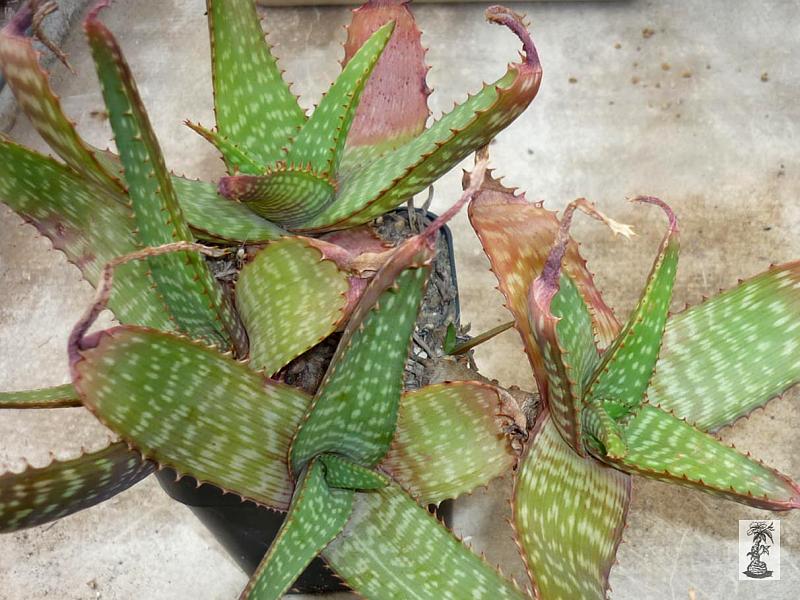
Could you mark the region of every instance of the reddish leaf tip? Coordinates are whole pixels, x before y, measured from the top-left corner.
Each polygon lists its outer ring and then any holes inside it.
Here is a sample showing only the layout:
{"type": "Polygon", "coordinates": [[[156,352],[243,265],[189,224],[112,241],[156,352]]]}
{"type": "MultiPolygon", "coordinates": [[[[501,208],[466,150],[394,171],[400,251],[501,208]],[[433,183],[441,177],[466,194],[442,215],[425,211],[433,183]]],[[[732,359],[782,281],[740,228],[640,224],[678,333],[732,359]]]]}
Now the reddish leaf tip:
{"type": "Polygon", "coordinates": [[[541,65],[537,50],[527,29],[523,20],[523,16],[501,5],[495,5],[488,7],[485,13],[486,18],[489,22],[506,26],[519,37],[523,45],[525,64],[537,70],[541,71],[541,65]]]}

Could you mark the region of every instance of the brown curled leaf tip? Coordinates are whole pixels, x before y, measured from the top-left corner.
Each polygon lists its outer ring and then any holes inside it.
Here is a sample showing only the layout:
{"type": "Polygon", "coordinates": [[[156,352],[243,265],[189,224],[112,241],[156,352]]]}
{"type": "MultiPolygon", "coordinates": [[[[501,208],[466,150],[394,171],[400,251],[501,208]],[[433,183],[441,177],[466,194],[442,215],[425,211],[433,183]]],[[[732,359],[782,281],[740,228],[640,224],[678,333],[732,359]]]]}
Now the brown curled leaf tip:
{"type": "Polygon", "coordinates": [[[506,26],[519,37],[523,45],[523,49],[525,53],[526,64],[540,69],[540,63],[538,53],[530,35],[524,23],[523,16],[501,5],[493,5],[486,9],[485,16],[489,22],[506,26]]]}
{"type": "Polygon", "coordinates": [[[678,227],[677,216],[668,204],[659,198],[651,196],[638,196],[630,200],[633,202],[653,204],[663,209],[669,220],[669,229],[672,231],[677,231],[678,227]]]}

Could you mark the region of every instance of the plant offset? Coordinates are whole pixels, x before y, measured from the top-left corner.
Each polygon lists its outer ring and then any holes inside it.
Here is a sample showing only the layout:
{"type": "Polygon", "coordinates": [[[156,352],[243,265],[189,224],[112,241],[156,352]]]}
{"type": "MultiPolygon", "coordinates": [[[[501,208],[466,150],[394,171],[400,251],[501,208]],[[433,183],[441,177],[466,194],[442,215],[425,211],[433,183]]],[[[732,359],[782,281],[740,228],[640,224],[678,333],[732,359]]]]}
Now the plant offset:
{"type": "Polygon", "coordinates": [[[252,0],[208,0],[216,128],[188,123],[218,149],[229,171],[218,183],[192,181],[170,174],[120,47],[94,7],[84,22],[118,154],[88,146],[62,111],[27,33],[38,9],[26,5],[0,34],[0,66],[22,109],[63,163],[0,138],[0,199],[47,236],[97,289],[96,300],[72,330],[67,351],[72,383],[53,389],[0,393],[0,409],[84,406],[119,437],[105,448],[40,468],[0,474],[0,532],[46,523],[101,502],[165,466],[288,516],[242,596],[279,599],[317,554],[357,593],[370,598],[604,598],[630,500],[631,474],[673,482],[760,508],[782,510],[800,507],[798,484],[716,439],[712,433],[762,405],[800,380],[800,263],[782,264],[676,316],[667,314],[678,262],[678,219],[666,203],[646,196],[636,200],[664,211],[668,227],[640,300],[623,326],[602,299],[568,231],[575,211],[580,209],[620,233],[631,233],[583,199],[570,203],[561,219],[493,178],[482,147],[518,116],[535,97],[542,76],[537,54],[520,16],[499,6],[486,10],[489,21],[508,27],[522,42],[521,62],[428,127],[424,53],[412,14],[402,1],[373,0],[353,12],[341,74],[310,115],[301,110],[268,47],[252,0]],[[533,369],[543,408],[530,422],[504,389],[475,381],[448,382],[404,392],[401,379],[440,228],[464,205],[496,275],[533,369]],[[514,531],[533,586],[520,588],[451,535],[424,507],[474,490],[513,470],[514,531]],[[473,151],[479,151],[460,200],[424,231],[389,249],[375,237],[369,223],[426,187],[473,151]],[[338,330],[342,337],[321,384],[313,395],[279,381],[281,368],[338,330]],[[229,255],[248,244],[234,286],[215,277],[209,258],[229,255]],[[122,325],[103,330],[92,329],[100,312],[108,306],[122,325]]]}

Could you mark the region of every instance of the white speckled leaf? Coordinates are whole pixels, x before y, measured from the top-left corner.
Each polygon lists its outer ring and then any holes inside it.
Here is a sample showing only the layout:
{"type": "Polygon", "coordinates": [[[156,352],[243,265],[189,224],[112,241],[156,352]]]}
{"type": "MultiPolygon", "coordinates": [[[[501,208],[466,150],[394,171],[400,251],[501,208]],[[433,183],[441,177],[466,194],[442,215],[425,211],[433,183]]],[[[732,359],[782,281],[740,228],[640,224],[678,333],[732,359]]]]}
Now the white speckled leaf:
{"type": "Polygon", "coordinates": [[[0,408],[53,408],[81,406],[81,403],[71,383],[52,387],[30,390],[0,392],[0,408]]]}
{"type": "MultiPolygon", "coordinates": [[[[98,19],[98,11],[105,5],[101,4],[89,14],[84,24],[121,160],[141,243],[147,246],[156,246],[177,241],[193,241],[193,236],[183,215],[159,146],[129,69],[112,34],[98,19]]],[[[247,346],[246,337],[230,302],[214,279],[203,257],[196,253],[163,254],[148,259],[154,281],[170,312],[179,326],[193,338],[201,339],[225,349],[234,347],[242,353],[247,346]]]]}
{"type": "Polygon", "coordinates": [[[257,174],[263,171],[263,164],[255,160],[235,144],[220,134],[216,131],[212,131],[200,125],[187,120],[185,124],[215,146],[220,151],[227,166],[228,172],[232,174],[239,172],[253,174],[257,174]]]}
{"type": "Polygon", "coordinates": [[[288,153],[289,162],[310,166],[314,171],[329,175],[335,175],[342,157],[342,151],[364,87],[377,61],[381,55],[394,30],[394,23],[390,22],[381,27],[365,42],[354,56],[347,62],[342,71],[318,105],[297,136],[288,153]]]}
{"type": "Polygon", "coordinates": [[[47,466],[39,468],[29,466],[20,473],[10,472],[0,473],[0,533],[6,533],[56,520],[99,503],[127,489],[151,473],[155,469],[152,463],[142,461],[138,453],[129,449],[125,443],[112,443],[99,450],[83,454],[77,458],[62,461],[54,460],[47,466]]]}
{"type": "Polygon", "coordinates": [[[630,476],[604,465],[591,457],[581,458],[565,443],[546,410],[540,416],[531,434],[531,439],[516,478],[513,503],[516,534],[531,574],[538,598],[544,600],[605,599],[608,586],[608,576],[621,538],[630,497],[630,476]]]}
{"type": "Polygon", "coordinates": [[[393,598],[407,600],[521,599],[525,598],[518,588],[460,542],[425,509],[417,504],[395,484],[374,492],[357,494],[354,513],[344,530],[323,552],[323,557],[358,595],[368,598],[393,598]]]}
{"type": "Polygon", "coordinates": [[[794,262],[778,266],[668,320],[656,370],[647,392],[649,402],[686,419],[702,430],[714,430],[729,424],[759,407],[800,380],[800,263],[794,262]]]}
{"type": "Polygon", "coordinates": [[[353,509],[354,492],[350,490],[330,489],[325,480],[325,468],[318,459],[310,462],[295,491],[289,511],[281,528],[241,596],[251,600],[279,600],[308,565],[331,540],[342,531],[353,509]]]}
{"type": "Polygon", "coordinates": [[[84,403],[105,424],[135,446],[144,456],[203,482],[208,482],[262,504],[278,509],[287,509],[293,488],[286,462],[291,438],[311,400],[300,390],[263,378],[241,363],[210,348],[185,339],[147,329],[118,327],[84,338],[71,363],[73,382],[84,403]]]}
{"type": "Polygon", "coordinates": [[[366,468],[338,455],[330,454],[322,454],[320,459],[325,468],[325,479],[329,487],[334,488],[353,490],[373,490],[385,487],[389,481],[386,476],[374,470],[366,468]]]}
{"type": "Polygon", "coordinates": [[[407,198],[424,189],[468,155],[486,144],[523,112],[536,95],[541,78],[541,69],[535,49],[527,32],[521,24],[511,19],[514,24],[507,23],[522,40],[525,53],[522,62],[510,65],[505,75],[492,84],[487,85],[442,117],[416,138],[351,173],[341,182],[334,201],[323,211],[297,230],[314,231],[337,229],[365,223],[404,202],[407,198]]]}
{"type": "Polygon", "coordinates": [[[33,47],[31,38],[24,33],[31,24],[33,12],[30,6],[26,5],[19,9],[16,15],[0,32],[0,68],[21,109],[28,117],[35,128],[54,151],[73,169],[83,177],[102,187],[114,195],[123,192],[124,187],[113,172],[101,166],[92,148],[81,139],[72,123],[62,111],[59,100],[50,86],[48,76],[39,63],[39,54],[33,47]]]}
{"type": "Polygon", "coordinates": [[[641,296],[628,321],[612,345],[606,350],[583,399],[588,403],[595,403],[607,400],[613,400],[629,410],[636,409],[644,400],[644,396],[657,361],[669,308],[677,268],[679,248],[677,219],[671,209],[663,202],[654,198],[637,198],[637,200],[657,205],[665,211],[669,219],[669,226],[641,296]]]}
{"type": "MultiPolygon", "coordinates": [[[[51,241],[54,248],[62,251],[70,262],[77,266],[86,280],[96,287],[103,266],[113,258],[132,252],[140,246],[134,232],[135,222],[128,208],[124,206],[125,199],[120,193],[118,202],[113,197],[113,193],[80,178],[75,172],[64,165],[0,137],[0,199],[51,241]]],[[[120,322],[148,326],[167,331],[175,329],[161,298],[153,288],[153,282],[145,263],[138,262],[120,265],[108,305],[120,322]]]]}
{"type": "Polygon", "coordinates": [[[643,405],[629,420],[621,425],[628,450],[624,457],[605,460],[621,469],[663,481],[684,485],[745,504],[770,510],[785,510],[800,507],[800,487],[787,477],[728,446],[707,434],[654,406],[643,405]]]}
{"type": "Polygon", "coordinates": [[[342,319],[349,287],[347,275],[340,270],[334,261],[324,259],[320,251],[309,244],[305,238],[289,237],[270,243],[249,263],[240,272],[236,290],[236,304],[250,339],[250,366],[270,375],[335,331],[342,319]]]}
{"type": "Polygon", "coordinates": [[[305,116],[296,99],[283,79],[277,63],[265,39],[253,0],[206,0],[211,44],[213,85],[216,120],[219,133],[266,166],[285,156],[285,150],[305,121],[305,116]]]}
{"type": "Polygon", "coordinates": [[[517,458],[502,427],[501,407],[496,389],[491,386],[476,382],[450,382],[426,387],[405,393],[401,399],[396,432],[390,449],[380,466],[422,505],[435,503],[467,493],[512,470],[517,458]]]}

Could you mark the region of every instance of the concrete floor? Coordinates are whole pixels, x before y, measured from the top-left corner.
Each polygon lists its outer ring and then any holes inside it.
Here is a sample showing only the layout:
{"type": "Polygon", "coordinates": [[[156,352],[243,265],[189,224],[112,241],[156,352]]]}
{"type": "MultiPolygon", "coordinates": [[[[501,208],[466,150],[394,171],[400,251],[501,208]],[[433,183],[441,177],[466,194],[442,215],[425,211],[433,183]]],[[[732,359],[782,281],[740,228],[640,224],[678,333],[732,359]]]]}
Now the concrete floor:
{"type": "MultiPolygon", "coordinates": [[[[616,218],[635,225],[641,236],[630,242],[615,241],[597,226],[580,219],[574,228],[609,303],[623,316],[634,304],[665,225],[659,211],[632,206],[624,199],[642,193],[659,195],[672,204],[681,219],[683,253],[675,294],[676,308],[763,270],[768,264],[800,257],[800,150],[799,4],[785,1],[645,0],[637,2],[539,3],[514,5],[529,15],[545,69],[542,91],[529,110],[493,144],[493,165],[511,181],[554,209],[583,194],[616,218]]],[[[246,579],[187,510],[167,499],[151,478],[103,505],[51,525],[0,538],[0,598],[221,599],[236,597],[246,579]]],[[[629,524],[611,580],[616,600],[687,598],[693,588],[697,598],[796,598],[800,593],[800,515],[782,515],[783,545],[782,582],[737,582],[737,519],[769,517],[764,512],[665,485],[636,479],[629,524]]],[[[183,117],[213,124],[203,2],[199,0],[141,0],[116,5],[103,16],[125,48],[171,167],[206,179],[221,175],[221,164],[204,141],[180,124],[183,117]]],[[[64,349],[68,332],[93,293],[74,268],[7,209],[0,206],[0,389],[22,389],[67,381],[64,349]]],[[[479,85],[499,75],[518,49],[514,37],[483,22],[481,5],[425,5],[415,10],[430,48],[432,107],[436,115],[479,85]]],[[[306,106],[311,105],[337,71],[348,12],[343,8],[270,9],[267,22],[279,54],[306,106]]],[[[27,457],[41,465],[52,448],[65,455],[106,435],[80,408],[45,414],[6,412],[0,419],[0,467],[27,457]]],[[[794,477],[800,479],[800,411],[795,390],[724,434],[725,438],[794,477]]],[[[454,224],[464,320],[479,332],[508,319],[492,274],[464,214],[454,224]]],[[[459,501],[456,531],[514,573],[519,573],[514,546],[502,528],[507,484],[459,501]]],[[[110,131],[89,114],[102,106],[85,44],[78,29],[64,43],[79,75],[56,68],[55,83],[67,110],[92,143],[107,144],[110,131]]],[[[481,370],[507,384],[532,385],[517,336],[510,331],[477,352],[481,370]]],[[[437,184],[434,208],[441,210],[458,196],[460,175],[455,169],[437,184]]],[[[10,133],[15,139],[43,148],[22,118],[10,133]]]]}

